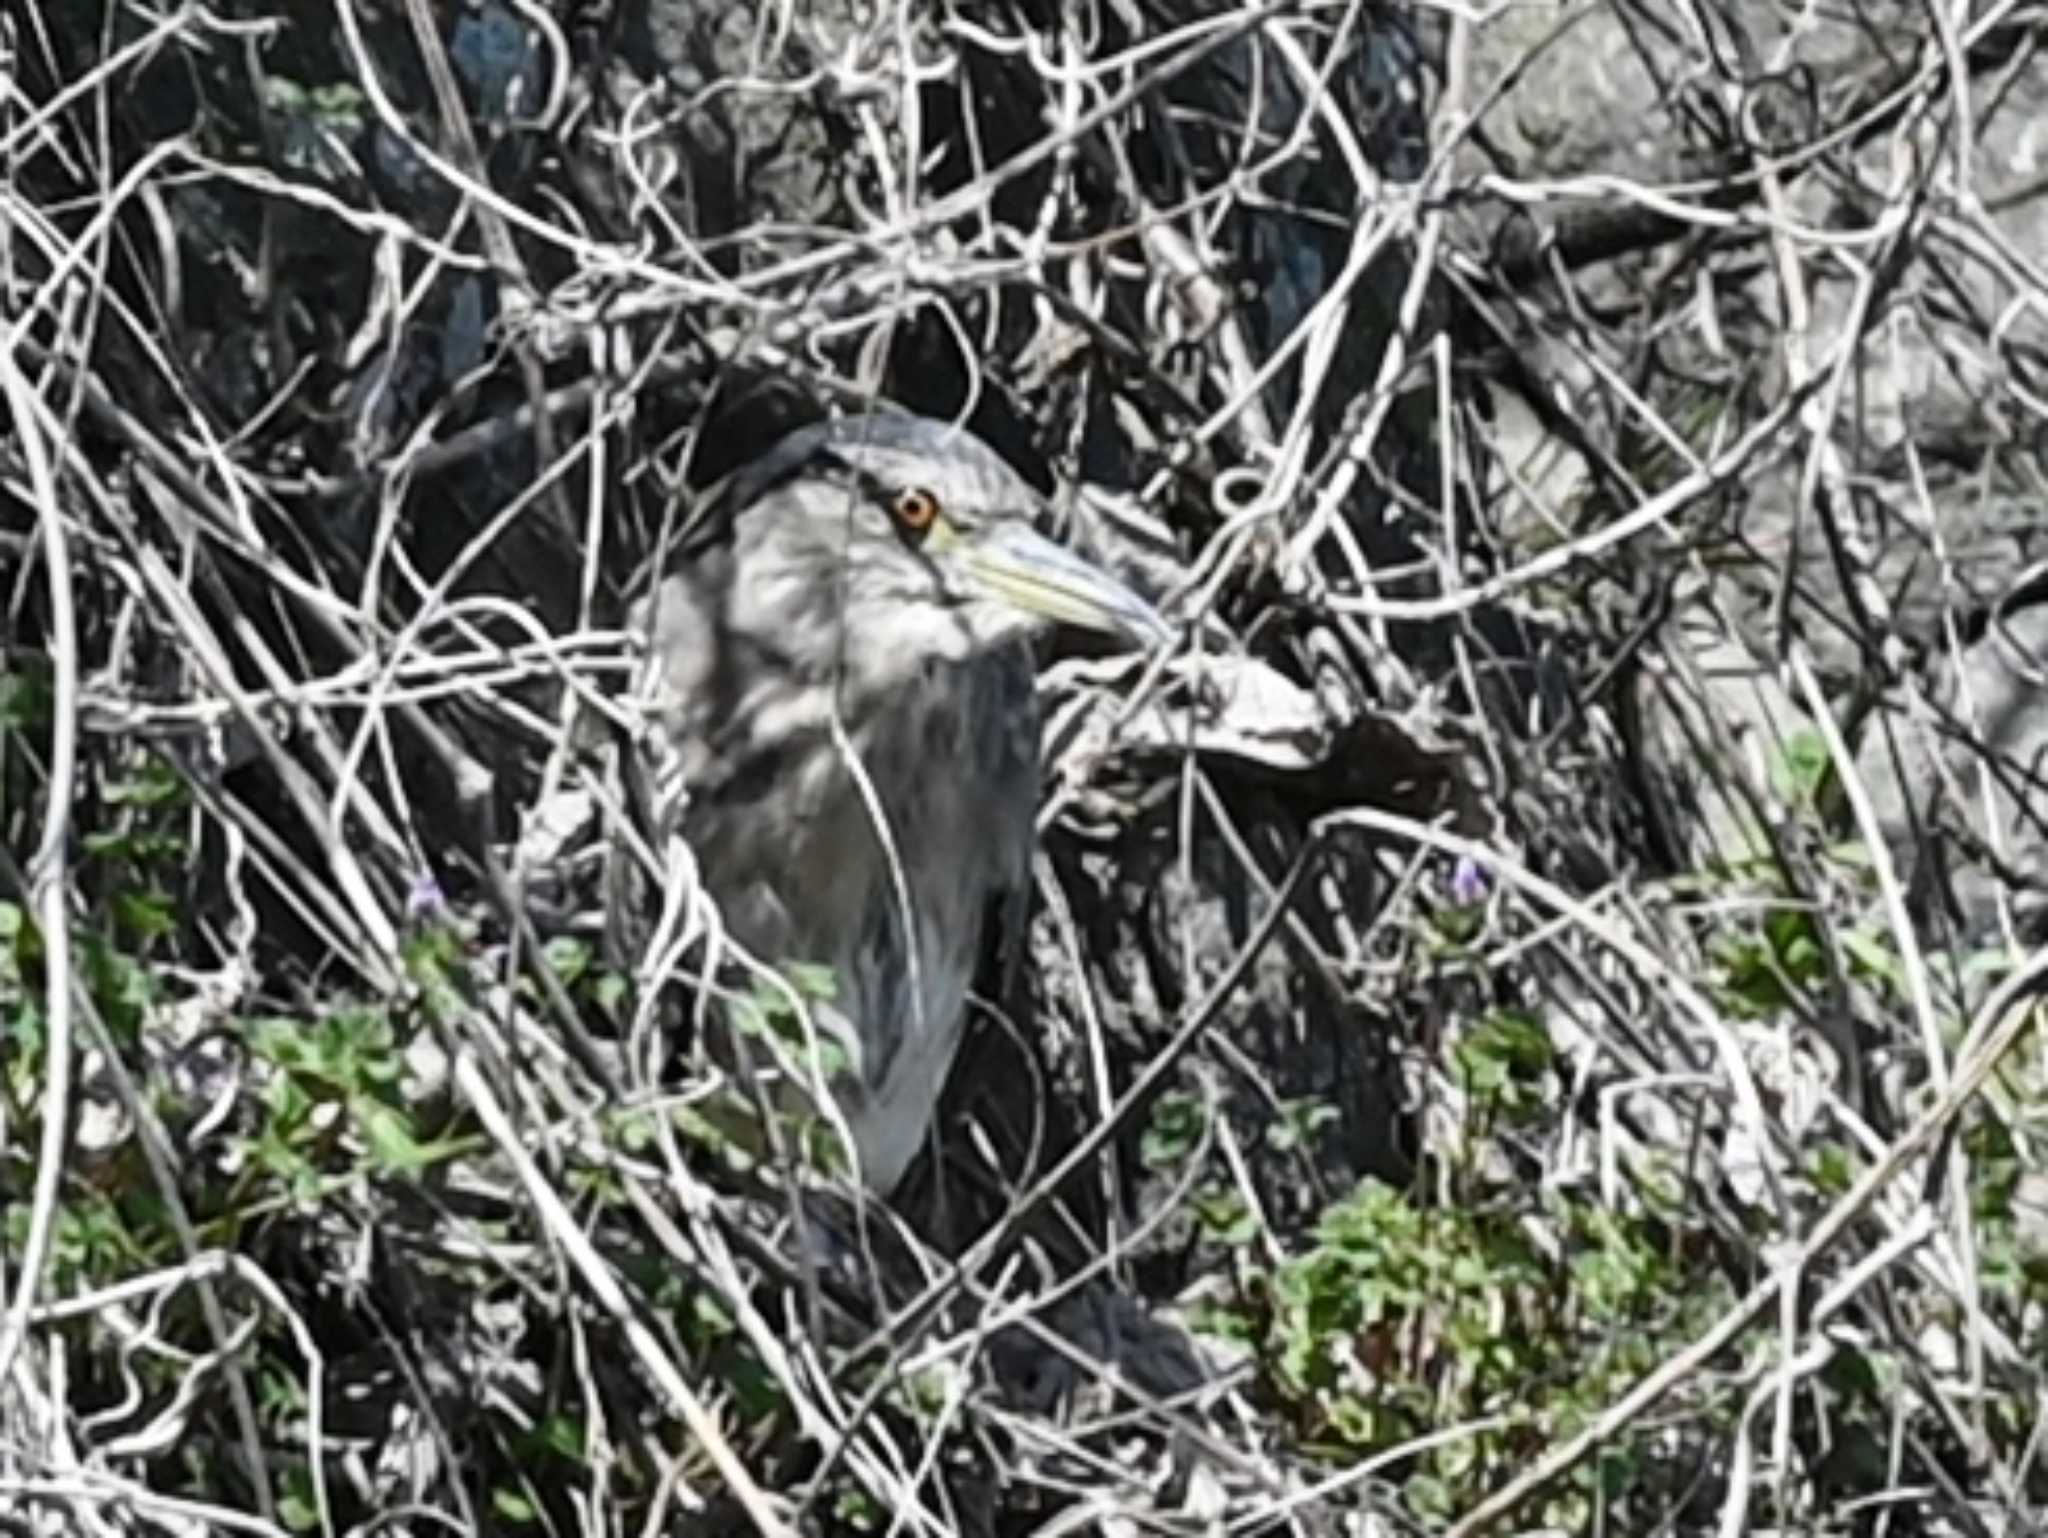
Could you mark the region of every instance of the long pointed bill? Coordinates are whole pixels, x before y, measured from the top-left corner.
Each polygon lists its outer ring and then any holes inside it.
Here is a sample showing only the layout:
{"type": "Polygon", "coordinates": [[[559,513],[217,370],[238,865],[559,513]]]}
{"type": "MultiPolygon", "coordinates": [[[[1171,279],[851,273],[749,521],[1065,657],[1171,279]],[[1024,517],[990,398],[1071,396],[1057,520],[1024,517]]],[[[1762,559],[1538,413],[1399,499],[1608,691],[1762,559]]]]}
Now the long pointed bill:
{"type": "Polygon", "coordinates": [[[1062,624],[1113,635],[1146,648],[1166,642],[1173,633],[1161,616],[1143,598],[1093,564],[1023,524],[1008,524],[959,549],[958,560],[980,586],[1020,609],[1062,624]]]}

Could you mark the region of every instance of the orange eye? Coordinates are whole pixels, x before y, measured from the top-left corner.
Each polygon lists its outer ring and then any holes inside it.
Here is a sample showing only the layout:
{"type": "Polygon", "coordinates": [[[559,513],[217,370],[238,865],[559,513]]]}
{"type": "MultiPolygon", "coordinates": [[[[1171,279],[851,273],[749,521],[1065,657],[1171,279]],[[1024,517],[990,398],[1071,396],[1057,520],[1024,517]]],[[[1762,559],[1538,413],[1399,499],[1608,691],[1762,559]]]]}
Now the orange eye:
{"type": "Polygon", "coordinates": [[[898,493],[893,504],[893,513],[901,528],[912,537],[922,538],[938,520],[941,510],[937,495],[923,488],[908,488],[898,493]]]}

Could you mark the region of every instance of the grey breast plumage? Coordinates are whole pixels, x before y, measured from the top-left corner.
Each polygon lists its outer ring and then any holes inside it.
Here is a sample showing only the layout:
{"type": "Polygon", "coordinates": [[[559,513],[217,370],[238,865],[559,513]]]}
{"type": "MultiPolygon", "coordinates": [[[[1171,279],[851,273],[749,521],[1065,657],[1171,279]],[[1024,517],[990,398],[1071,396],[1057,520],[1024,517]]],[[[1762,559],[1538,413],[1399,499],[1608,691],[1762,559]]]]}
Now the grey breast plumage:
{"type": "Polygon", "coordinates": [[[1057,619],[1151,640],[1164,630],[1141,599],[1033,531],[1036,494],[979,439],[929,419],[878,414],[799,430],[733,477],[636,618],[648,641],[660,722],[688,797],[682,826],[731,936],[762,961],[829,967],[836,989],[824,1017],[843,1026],[852,1066],[832,1087],[870,1187],[891,1190],[920,1148],[965,1024],[967,997],[990,917],[1023,912],[1037,799],[1037,731],[1030,633],[1057,619]]]}

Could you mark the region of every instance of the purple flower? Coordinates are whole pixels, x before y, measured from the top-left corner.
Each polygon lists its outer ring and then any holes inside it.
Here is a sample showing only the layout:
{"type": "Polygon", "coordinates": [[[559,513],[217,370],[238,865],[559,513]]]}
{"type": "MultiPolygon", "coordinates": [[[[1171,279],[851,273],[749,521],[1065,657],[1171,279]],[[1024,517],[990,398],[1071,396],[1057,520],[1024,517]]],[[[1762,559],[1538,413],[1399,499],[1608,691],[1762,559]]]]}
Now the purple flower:
{"type": "Polygon", "coordinates": [[[407,893],[405,908],[407,921],[415,923],[442,918],[445,914],[446,899],[432,872],[420,872],[414,879],[407,893]]]}
{"type": "Polygon", "coordinates": [[[1483,900],[1490,884],[1486,871],[1477,861],[1468,856],[1461,856],[1456,861],[1449,880],[1450,893],[1454,901],[1462,905],[1473,905],[1483,900]]]}

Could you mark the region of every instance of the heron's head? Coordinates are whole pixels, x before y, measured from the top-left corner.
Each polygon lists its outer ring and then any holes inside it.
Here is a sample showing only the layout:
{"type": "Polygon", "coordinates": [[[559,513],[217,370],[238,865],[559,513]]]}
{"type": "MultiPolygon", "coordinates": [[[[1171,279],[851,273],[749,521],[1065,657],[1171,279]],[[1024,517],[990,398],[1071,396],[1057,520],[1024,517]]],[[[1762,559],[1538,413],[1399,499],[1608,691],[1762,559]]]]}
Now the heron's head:
{"type": "Polygon", "coordinates": [[[744,518],[760,519],[758,537],[793,581],[810,574],[816,600],[842,603],[849,622],[871,637],[900,637],[903,645],[988,645],[1059,624],[1104,634],[1138,646],[1157,644],[1170,634],[1157,612],[1121,581],[1036,531],[1040,497],[984,443],[963,429],[922,417],[879,414],[803,428],[737,475],[727,493],[744,518]]]}

